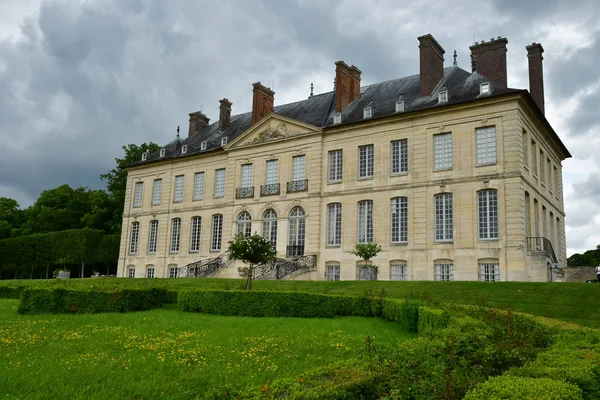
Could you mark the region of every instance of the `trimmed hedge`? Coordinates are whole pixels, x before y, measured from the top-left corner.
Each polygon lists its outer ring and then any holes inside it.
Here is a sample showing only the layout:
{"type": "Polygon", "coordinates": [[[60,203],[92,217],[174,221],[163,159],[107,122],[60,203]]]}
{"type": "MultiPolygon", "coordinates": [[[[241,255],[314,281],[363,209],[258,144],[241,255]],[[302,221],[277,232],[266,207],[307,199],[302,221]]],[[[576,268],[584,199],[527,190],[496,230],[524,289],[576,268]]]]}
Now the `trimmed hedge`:
{"type": "Polygon", "coordinates": [[[420,334],[434,333],[433,332],[446,327],[451,316],[445,311],[440,309],[435,309],[428,307],[423,306],[418,308],[417,331],[420,334]]]}
{"type": "Polygon", "coordinates": [[[575,400],[584,399],[581,389],[574,385],[547,378],[540,378],[512,377],[504,375],[502,376],[491,378],[487,381],[479,385],[465,396],[463,400],[566,400],[575,400]]]}
{"type": "Polygon", "coordinates": [[[19,299],[21,295],[21,294],[25,288],[24,286],[0,286],[0,298],[9,299],[19,299]]]}
{"type": "Polygon", "coordinates": [[[18,314],[63,313],[88,313],[141,311],[160,307],[167,302],[169,295],[166,289],[153,288],[143,289],[99,290],[78,290],[59,288],[46,289],[42,288],[27,288],[22,292],[18,310],[18,314]]]}

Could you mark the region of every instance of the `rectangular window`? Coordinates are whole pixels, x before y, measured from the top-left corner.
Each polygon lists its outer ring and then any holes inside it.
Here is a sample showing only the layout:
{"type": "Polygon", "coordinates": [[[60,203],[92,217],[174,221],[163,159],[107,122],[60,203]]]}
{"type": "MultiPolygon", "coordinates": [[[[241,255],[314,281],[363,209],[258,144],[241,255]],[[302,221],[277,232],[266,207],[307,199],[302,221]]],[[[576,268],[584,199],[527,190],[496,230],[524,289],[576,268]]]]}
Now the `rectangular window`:
{"type": "Polygon", "coordinates": [[[134,202],[133,206],[136,207],[140,207],[142,206],[143,196],[143,182],[136,182],[135,185],[134,202]]]}
{"type": "Polygon", "coordinates": [[[398,112],[403,112],[405,110],[405,106],[404,101],[397,101],[396,104],[395,111],[398,112]]]}
{"type": "Polygon", "coordinates": [[[370,107],[368,107],[364,109],[363,114],[363,118],[366,119],[371,118],[372,116],[372,108],[370,107]]]}
{"type": "Polygon", "coordinates": [[[193,200],[199,200],[203,199],[204,191],[204,172],[199,172],[194,174],[194,191],[193,200]]]}
{"type": "Polygon", "coordinates": [[[339,150],[329,151],[329,161],[328,182],[340,182],[343,177],[343,150],[339,150]]]}
{"type": "Polygon", "coordinates": [[[392,263],[390,266],[391,277],[390,277],[392,281],[406,281],[407,279],[407,264],[405,263],[392,263]]]}
{"type": "Polygon", "coordinates": [[[211,251],[220,251],[222,243],[222,232],[223,216],[220,214],[214,214],[212,222],[212,234],[211,251]]]}
{"type": "Polygon", "coordinates": [[[547,159],[547,166],[546,171],[548,175],[547,180],[548,187],[552,192],[552,168],[551,161],[548,157],[547,159]]]}
{"type": "Polygon", "coordinates": [[[540,164],[540,179],[542,183],[545,183],[546,179],[545,170],[545,161],[544,154],[543,150],[540,150],[540,156],[539,160],[540,164]]]}
{"type": "Polygon", "coordinates": [[[154,278],[155,276],[155,268],[153,267],[148,267],[147,270],[147,278],[154,278]]]}
{"type": "Polygon", "coordinates": [[[129,267],[128,270],[128,277],[131,278],[135,278],[135,267],[129,267]]]}
{"type": "Polygon", "coordinates": [[[274,185],[278,183],[279,183],[278,168],[278,160],[270,160],[266,162],[266,185],[274,185]]]}
{"type": "Polygon", "coordinates": [[[554,188],[556,195],[558,195],[559,185],[559,177],[558,170],[556,166],[555,165],[553,169],[554,171],[554,188]]]}
{"type": "Polygon", "coordinates": [[[191,224],[190,247],[190,252],[198,252],[200,249],[201,226],[201,217],[197,216],[196,217],[192,217],[191,224]]]}
{"type": "Polygon", "coordinates": [[[479,281],[500,281],[499,267],[499,263],[489,262],[483,263],[479,262],[479,281]]]}
{"type": "Polygon", "coordinates": [[[334,246],[341,245],[342,219],[342,207],[341,203],[334,203],[328,205],[327,213],[327,246],[334,246]]]}
{"type": "Polygon", "coordinates": [[[329,281],[339,281],[340,279],[340,266],[338,265],[329,265],[327,266],[326,279],[329,281]]]}
{"type": "Polygon", "coordinates": [[[496,129],[494,125],[490,127],[480,128],[476,129],[476,161],[477,165],[496,164],[497,160],[496,155],[496,129]]]}
{"type": "Polygon", "coordinates": [[[158,232],[158,220],[154,220],[150,222],[149,238],[148,243],[148,253],[156,253],[157,246],[158,232]]]}
{"type": "Polygon", "coordinates": [[[478,209],[479,231],[479,239],[498,239],[498,198],[496,190],[483,190],[478,192],[478,209]]]}
{"type": "Polygon", "coordinates": [[[363,146],[359,146],[359,178],[369,178],[374,176],[374,145],[367,145],[363,146]]]}
{"type": "Polygon", "coordinates": [[[173,200],[175,203],[184,201],[183,200],[184,194],[184,175],[179,175],[175,177],[175,191],[173,200]]]}
{"type": "Polygon", "coordinates": [[[403,140],[391,141],[391,170],[392,174],[402,174],[408,172],[408,139],[401,139],[403,140]]]}
{"type": "Polygon", "coordinates": [[[391,243],[407,243],[408,229],[407,223],[408,219],[408,202],[407,197],[398,197],[391,200],[391,243]]]}
{"type": "Polygon", "coordinates": [[[446,133],[442,134],[438,134],[434,135],[434,170],[443,170],[452,168],[452,137],[451,133],[446,133]]]}
{"type": "Polygon", "coordinates": [[[532,170],[533,174],[536,175],[538,174],[537,152],[537,150],[536,143],[533,139],[531,142],[531,150],[532,158],[531,156],[532,170]]]}
{"type": "Polygon", "coordinates": [[[448,193],[440,194],[435,196],[435,224],[436,242],[453,241],[453,215],[452,194],[448,193]]]}
{"type": "Polygon", "coordinates": [[[299,156],[294,156],[292,159],[292,181],[304,181],[306,178],[305,170],[306,166],[306,155],[301,155],[299,156]]]}
{"type": "Polygon", "coordinates": [[[139,222],[133,222],[131,228],[131,235],[130,250],[130,254],[137,254],[138,250],[139,236],[139,222]]]}
{"type": "Polygon", "coordinates": [[[225,186],[225,176],[226,170],[224,169],[219,169],[215,171],[215,182],[214,197],[222,197],[224,196],[225,186]]]}
{"type": "Polygon", "coordinates": [[[175,217],[172,221],[172,229],[171,246],[170,251],[171,253],[175,253],[179,252],[180,244],[181,223],[181,219],[175,217]]]}
{"type": "Polygon", "coordinates": [[[370,199],[366,201],[362,201],[358,203],[358,243],[369,243],[373,242],[373,203],[370,199]]]}
{"type": "Polygon", "coordinates": [[[159,205],[161,202],[162,181],[162,179],[155,179],[153,183],[153,188],[152,205],[159,205]]]}
{"type": "Polygon", "coordinates": [[[169,278],[177,278],[178,276],[178,268],[176,267],[170,267],[169,270],[169,278]]]}
{"type": "Polygon", "coordinates": [[[241,165],[241,188],[250,188],[254,185],[253,184],[252,164],[243,164],[245,165],[241,165]]]}
{"type": "Polygon", "coordinates": [[[523,145],[523,153],[524,165],[529,168],[529,158],[528,141],[527,134],[525,130],[523,130],[522,133],[523,139],[522,137],[523,145]]]}
{"type": "Polygon", "coordinates": [[[454,279],[453,268],[453,263],[437,263],[435,264],[436,272],[436,280],[439,281],[453,281],[454,279]]]}

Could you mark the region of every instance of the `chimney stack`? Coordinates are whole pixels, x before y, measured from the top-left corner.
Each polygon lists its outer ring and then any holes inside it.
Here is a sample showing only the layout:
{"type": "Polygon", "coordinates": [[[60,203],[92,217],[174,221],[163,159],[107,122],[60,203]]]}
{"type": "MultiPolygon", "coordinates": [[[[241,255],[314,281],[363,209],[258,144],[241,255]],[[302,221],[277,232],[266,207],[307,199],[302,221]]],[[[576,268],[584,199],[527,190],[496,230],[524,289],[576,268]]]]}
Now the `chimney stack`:
{"type": "Polygon", "coordinates": [[[543,58],[542,54],[544,50],[542,45],[535,42],[526,47],[528,53],[529,71],[529,77],[530,93],[542,112],[545,113],[544,99],[543,70],[542,62],[543,58]]]}
{"type": "Polygon", "coordinates": [[[232,103],[226,98],[223,98],[220,102],[220,110],[219,125],[219,129],[222,133],[230,124],[231,110],[232,103]]]}
{"type": "Polygon", "coordinates": [[[360,93],[360,88],[361,72],[355,65],[349,66],[344,61],[339,61],[335,63],[336,67],[335,89],[336,95],[336,112],[340,112],[349,104],[359,97],[360,93]]]}
{"type": "Polygon", "coordinates": [[[266,115],[271,112],[273,112],[274,106],[274,93],[271,89],[266,87],[259,82],[253,83],[253,93],[252,116],[251,124],[253,125],[262,119],[266,115]]]}
{"type": "Polygon", "coordinates": [[[508,40],[499,36],[497,39],[492,38],[487,42],[483,41],[477,42],[472,46],[469,47],[471,51],[471,55],[472,71],[484,76],[500,87],[507,88],[507,64],[506,57],[508,40]]]}
{"type": "Polygon", "coordinates": [[[192,135],[198,131],[200,131],[209,125],[210,119],[204,114],[200,110],[189,114],[190,118],[189,123],[189,130],[188,137],[192,136],[192,135]]]}
{"type": "Polygon", "coordinates": [[[443,56],[445,51],[430,33],[417,38],[419,39],[420,58],[420,97],[430,96],[435,88],[442,79],[443,78],[444,58],[443,56]]]}

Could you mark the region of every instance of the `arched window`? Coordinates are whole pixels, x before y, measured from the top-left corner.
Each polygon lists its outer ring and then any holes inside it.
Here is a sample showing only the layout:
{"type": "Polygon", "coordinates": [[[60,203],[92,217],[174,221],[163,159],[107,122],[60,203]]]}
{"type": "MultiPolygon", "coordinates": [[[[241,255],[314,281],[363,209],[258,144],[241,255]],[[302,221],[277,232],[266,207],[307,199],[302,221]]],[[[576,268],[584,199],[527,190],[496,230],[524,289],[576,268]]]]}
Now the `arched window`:
{"type": "Polygon", "coordinates": [[[243,233],[245,237],[247,237],[251,236],[252,232],[252,220],[251,216],[248,212],[244,211],[238,215],[237,224],[237,232],[238,234],[243,233]]]}
{"type": "Polygon", "coordinates": [[[262,224],[262,236],[266,239],[270,241],[272,245],[276,248],[277,232],[277,215],[276,211],[272,209],[268,209],[263,213],[262,224]]]}
{"type": "Polygon", "coordinates": [[[303,208],[298,206],[291,210],[289,220],[288,242],[287,251],[287,257],[295,257],[304,255],[305,237],[305,212],[303,208]]]}

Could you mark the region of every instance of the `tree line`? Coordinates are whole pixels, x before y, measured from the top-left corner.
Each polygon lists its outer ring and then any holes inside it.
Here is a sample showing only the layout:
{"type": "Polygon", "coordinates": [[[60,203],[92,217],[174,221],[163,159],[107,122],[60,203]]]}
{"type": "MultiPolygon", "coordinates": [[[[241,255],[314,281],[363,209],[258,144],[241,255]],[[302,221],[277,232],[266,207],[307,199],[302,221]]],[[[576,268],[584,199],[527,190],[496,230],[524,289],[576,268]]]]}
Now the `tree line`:
{"type": "Polygon", "coordinates": [[[583,254],[577,253],[574,254],[567,259],[567,265],[575,267],[584,266],[600,266],[600,245],[597,245],[595,249],[586,251],[583,254]]]}

